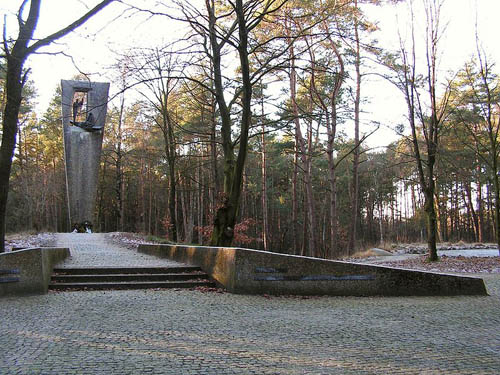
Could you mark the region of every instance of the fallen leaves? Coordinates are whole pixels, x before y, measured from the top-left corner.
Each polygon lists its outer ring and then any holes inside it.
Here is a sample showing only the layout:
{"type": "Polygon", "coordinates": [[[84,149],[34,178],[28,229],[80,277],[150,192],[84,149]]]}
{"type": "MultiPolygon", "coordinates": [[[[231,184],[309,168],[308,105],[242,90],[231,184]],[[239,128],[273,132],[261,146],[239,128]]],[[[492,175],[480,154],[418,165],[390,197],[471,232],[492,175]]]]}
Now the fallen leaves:
{"type": "Polygon", "coordinates": [[[378,264],[393,267],[421,270],[436,272],[447,272],[470,273],[500,273],[500,257],[469,257],[457,256],[455,257],[441,256],[438,262],[428,262],[426,256],[423,256],[415,258],[398,261],[388,261],[378,264]]]}
{"type": "Polygon", "coordinates": [[[48,246],[53,246],[55,243],[55,237],[54,233],[47,233],[29,234],[22,233],[16,234],[8,235],[5,241],[5,247],[8,252],[13,250],[25,248],[41,247],[48,246]]]}

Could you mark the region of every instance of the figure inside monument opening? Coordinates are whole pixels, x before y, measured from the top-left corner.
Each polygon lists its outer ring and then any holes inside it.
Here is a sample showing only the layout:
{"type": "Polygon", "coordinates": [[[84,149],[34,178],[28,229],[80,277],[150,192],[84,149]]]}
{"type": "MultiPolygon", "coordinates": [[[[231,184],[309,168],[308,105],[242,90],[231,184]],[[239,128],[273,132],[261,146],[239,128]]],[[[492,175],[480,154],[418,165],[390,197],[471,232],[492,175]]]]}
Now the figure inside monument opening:
{"type": "Polygon", "coordinates": [[[77,97],[73,103],[73,122],[76,122],[79,114],[83,105],[83,99],[79,99],[77,97]]]}
{"type": "Polygon", "coordinates": [[[77,126],[85,130],[90,132],[94,132],[102,129],[104,127],[95,124],[95,117],[90,108],[88,108],[88,92],[80,91],[75,91],[73,96],[72,109],[72,120],[70,120],[70,124],[77,126]]]}
{"type": "Polygon", "coordinates": [[[84,91],[75,91],[73,97],[72,107],[73,111],[73,119],[72,123],[81,122],[86,121],[86,115],[85,115],[88,111],[87,105],[88,101],[88,93],[84,91]]]}

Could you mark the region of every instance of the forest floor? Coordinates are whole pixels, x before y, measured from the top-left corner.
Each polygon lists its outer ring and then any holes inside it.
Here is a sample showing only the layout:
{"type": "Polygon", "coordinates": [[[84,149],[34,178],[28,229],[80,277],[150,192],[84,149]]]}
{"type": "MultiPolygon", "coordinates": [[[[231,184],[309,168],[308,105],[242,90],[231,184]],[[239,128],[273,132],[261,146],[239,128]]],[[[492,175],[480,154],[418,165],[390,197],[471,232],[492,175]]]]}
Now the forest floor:
{"type": "Polygon", "coordinates": [[[6,236],[5,243],[5,247],[7,252],[21,248],[41,247],[48,246],[55,246],[55,237],[54,233],[37,233],[35,234],[27,232],[20,232],[22,233],[8,234],[6,236]]]}
{"type": "MultiPolygon", "coordinates": [[[[396,243],[382,246],[381,248],[390,252],[394,254],[423,254],[427,253],[427,243],[396,243]]],[[[446,242],[438,243],[437,246],[438,251],[443,250],[456,250],[479,249],[495,249],[497,248],[496,244],[492,243],[468,243],[461,241],[454,243],[450,242],[446,242]]]]}
{"type": "Polygon", "coordinates": [[[393,260],[391,256],[381,257],[377,257],[378,259],[367,258],[362,260],[353,260],[367,264],[374,264],[392,267],[437,272],[477,273],[500,273],[500,257],[475,257],[453,256],[441,256],[437,262],[428,262],[426,255],[416,255],[405,257],[393,257],[401,259],[393,260]]]}
{"type": "MultiPolygon", "coordinates": [[[[391,246],[391,250],[392,256],[368,256],[360,258],[349,258],[344,260],[361,263],[382,265],[392,267],[440,272],[477,273],[500,273],[500,257],[481,257],[449,256],[441,256],[437,262],[428,262],[426,259],[426,244],[398,244],[391,246]]],[[[34,247],[41,246],[55,246],[55,235],[52,233],[39,233],[35,234],[27,233],[9,234],[6,239],[6,247],[7,251],[18,248],[34,247]]],[[[144,235],[134,233],[114,232],[108,234],[109,240],[115,243],[130,249],[136,249],[140,243],[156,243],[155,239],[144,235]]],[[[495,244],[466,243],[460,242],[458,243],[447,243],[439,244],[438,249],[443,250],[488,249],[495,248],[495,244]]]]}
{"type": "Polygon", "coordinates": [[[404,244],[393,244],[383,248],[393,255],[383,256],[375,256],[374,252],[370,250],[361,254],[365,256],[344,259],[344,260],[368,264],[374,264],[392,267],[437,272],[480,273],[500,273],[500,256],[476,256],[464,255],[470,250],[492,250],[495,254],[496,244],[490,243],[465,243],[461,241],[457,243],[451,243],[447,242],[438,244],[438,251],[445,251],[446,255],[440,255],[438,262],[431,262],[427,261],[427,244],[420,243],[404,244]],[[454,251],[458,251],[456,255],[452,255],[454,251]]]}

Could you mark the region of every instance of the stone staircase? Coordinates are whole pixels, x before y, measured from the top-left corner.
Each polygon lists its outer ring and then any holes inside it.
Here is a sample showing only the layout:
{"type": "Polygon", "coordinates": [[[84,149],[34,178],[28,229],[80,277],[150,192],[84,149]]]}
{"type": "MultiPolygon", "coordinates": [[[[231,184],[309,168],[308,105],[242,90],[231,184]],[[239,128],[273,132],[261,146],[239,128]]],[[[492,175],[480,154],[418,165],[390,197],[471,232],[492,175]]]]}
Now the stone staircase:
{"type": "Polygon", "coordinates": [[[210,277],[198,267],[194,266],[184,266],[182,267],[103,267],[81,268],[55,268],[49,284],[49,290],[105,290],[128,289],[174,288],[216,287],[215,283],[208,278],[210,277]]]}

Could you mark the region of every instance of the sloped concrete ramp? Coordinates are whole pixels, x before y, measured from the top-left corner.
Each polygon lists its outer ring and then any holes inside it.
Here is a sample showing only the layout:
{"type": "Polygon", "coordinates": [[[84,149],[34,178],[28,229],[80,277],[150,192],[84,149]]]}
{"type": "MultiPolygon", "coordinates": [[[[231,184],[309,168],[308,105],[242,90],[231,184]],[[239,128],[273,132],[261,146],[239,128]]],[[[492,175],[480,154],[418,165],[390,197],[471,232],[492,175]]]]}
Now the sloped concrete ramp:
{"type": "Polygon", "coordinates": [[[368,265],[298,256],[278,254],[262,251],[238,248],[222,248],[198,246],[168,245],[139,245],[139,252],[198,266],[230,292],[241,294],[304,295],[367,296],[420,296],[487,295],[483,280],[479,278],[368,265]]]}

